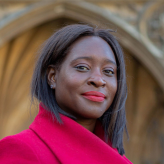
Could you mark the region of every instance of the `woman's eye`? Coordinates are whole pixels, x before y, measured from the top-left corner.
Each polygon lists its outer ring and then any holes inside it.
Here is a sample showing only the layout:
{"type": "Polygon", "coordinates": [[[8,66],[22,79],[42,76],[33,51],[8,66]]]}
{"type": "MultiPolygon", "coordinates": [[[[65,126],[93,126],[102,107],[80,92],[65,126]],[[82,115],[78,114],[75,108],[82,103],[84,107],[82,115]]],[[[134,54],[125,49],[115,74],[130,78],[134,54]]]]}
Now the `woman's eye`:
{"type": "Polygon", "coordinates": [[[88,71],[90,69],[85,66],[76,66],[75,68],[80,71],[88,71]]]}
{"type": "Polygon", "coordinates": [[[108,75],[113,75],[114,73],[114,71],[112,70],[104,70],[104,73],[108,75]]]}

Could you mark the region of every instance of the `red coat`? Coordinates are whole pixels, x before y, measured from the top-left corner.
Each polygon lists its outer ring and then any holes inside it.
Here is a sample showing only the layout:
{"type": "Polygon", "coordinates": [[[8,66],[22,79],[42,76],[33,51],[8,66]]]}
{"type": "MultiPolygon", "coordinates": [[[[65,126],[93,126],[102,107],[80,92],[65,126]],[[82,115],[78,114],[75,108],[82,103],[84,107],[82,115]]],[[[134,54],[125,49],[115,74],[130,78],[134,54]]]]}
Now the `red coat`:
{"type": "Polygon", "coordinates": [[[50,112],[47,111],[40,105],[39,113],[36,117],[34,121],[30,126],[29,129],[25,130],[18,134],[11,136],[6,137],[0,141],[0,163],[5,164],[52,164],[60,164],[58,163],[67,164],[131,164],[131,162],[124,156],[119,155],[118,152],[103,141],[103,131],[100,124],[97,124],[96,127],[95,134],[92,133],[79,124],[73,120],[61,114],[62,121],[63,119],[63,124],[59,124],[54,120],[53,122],[50,112]]]}

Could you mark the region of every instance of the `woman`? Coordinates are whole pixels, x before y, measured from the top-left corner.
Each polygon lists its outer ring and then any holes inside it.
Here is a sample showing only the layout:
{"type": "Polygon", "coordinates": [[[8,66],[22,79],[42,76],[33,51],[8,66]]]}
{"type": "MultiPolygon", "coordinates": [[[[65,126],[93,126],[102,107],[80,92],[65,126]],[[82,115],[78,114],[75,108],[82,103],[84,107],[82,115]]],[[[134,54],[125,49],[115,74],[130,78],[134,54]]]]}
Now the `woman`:
{"type": "Polygon", "coordinates": [[[95,29],[87,25],[79,25],[77,24],[64,27],[51,36],[47,41],[43,49],[37,62],[32,81],[32,99],[37,98],[40,103],[39,108],[39,112],[34,121],[27,130],[15,135],[7,137],[1,140],[0,145],[0,163],[55,163],[70,164],[75,163],[80,164],[84,163],[88,164],[127,164],[132,163],[124,156],[123,139],[123,132],[126,127],[125,104],[127,95],[126,82],[125,67],[123,55],[121,48],[114,36],[111,34],[112,30],[107,30],[95,29]]]}

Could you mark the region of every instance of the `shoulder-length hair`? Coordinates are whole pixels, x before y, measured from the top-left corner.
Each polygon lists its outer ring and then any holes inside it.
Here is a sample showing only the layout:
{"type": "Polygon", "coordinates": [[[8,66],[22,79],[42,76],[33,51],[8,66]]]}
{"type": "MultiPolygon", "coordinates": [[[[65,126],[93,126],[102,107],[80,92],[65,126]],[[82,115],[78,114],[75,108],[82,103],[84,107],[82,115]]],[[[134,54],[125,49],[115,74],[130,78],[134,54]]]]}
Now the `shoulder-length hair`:
{"type": "Polygon", "coordinates": [[[72,117],[68,113],[64,112],[57,104],[55,97],[54,90],[52,90],[48,84],[47,79],[47,71],[49,66],[52,65],[56,66],[58,68],[62,63],[66,56],[71,45],[77,40],[82,37],[89,36],[94,36],[99,37],[106,41],[112,49],[114,53],[116,59],[117,67],[117,91],[114,99],[112,104],[106,112],[102,116],[100,119],[102,123],[104,129],[106,141],[111,143],[113,148],[117,148],[118,152],[122,155],[125,153],[123,145],[123,133],[125,128],[127,132],[126,126],[125,103],[127,96],[127,90],[125,68],[124,57],[122,49],[115,37],[111,33],[116,31],[108,29],[102,29],[94,28],[88,25],[75,24],[73,25],[69,25],[59,30],[50,37],[46,42],[43,48],[37,61],[32,80],[31,88],[32,98],[32,103],[35,97],[44,104],[47,110],[51,111],[58,121],[58,122],[62,122],[61,121],[59,113],[61,113],[70,117],[72,117]]]}

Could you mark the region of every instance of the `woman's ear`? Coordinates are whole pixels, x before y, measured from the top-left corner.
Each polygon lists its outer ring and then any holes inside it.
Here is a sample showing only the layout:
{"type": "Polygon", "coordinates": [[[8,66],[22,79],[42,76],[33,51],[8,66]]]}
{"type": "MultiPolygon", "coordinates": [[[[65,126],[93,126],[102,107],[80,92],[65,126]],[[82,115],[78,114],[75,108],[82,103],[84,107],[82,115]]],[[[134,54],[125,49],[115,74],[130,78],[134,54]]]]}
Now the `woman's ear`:
{"type": "Polygon", "coordinates": [[[48,84],[49,84],[51,89],[55,89],[56,87],[56,75],[57,77],[56,73],[57,71],[55,67],[49,66],[47,72],[47,78],[48,84]]]}

